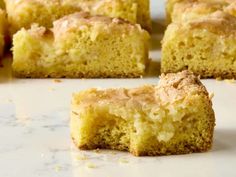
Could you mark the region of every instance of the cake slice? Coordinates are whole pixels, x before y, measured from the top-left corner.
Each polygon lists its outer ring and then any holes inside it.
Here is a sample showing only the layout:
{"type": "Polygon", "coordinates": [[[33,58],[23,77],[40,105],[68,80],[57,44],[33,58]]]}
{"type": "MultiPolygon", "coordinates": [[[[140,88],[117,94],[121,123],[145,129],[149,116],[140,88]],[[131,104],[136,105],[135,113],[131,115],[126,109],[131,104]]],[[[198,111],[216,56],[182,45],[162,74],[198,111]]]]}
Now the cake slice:
{"type": "Polygon", "coordinates": [[[193,20],[187,22],[183,22],[173,23],[169,25],[165,33],[164,38],[162,42],[162,56],[161,69],[163,73],[176,72],[187,69],[204,78],[211,77],[218,78],[216,77],[227,78],[236,78],[236,17],[230,15],[226,13],[218,11],[212,14],[193,20]]]}
{"type": "Polygon", "coordinates": [[[176,74],[172,74],[162,75],[158,86],[148,85],[132,89],[118,88],[120,89],[105,89],[107,90],[91,89],[82,91],[73,95],[71,111],[71,119],[70,123],[72,139],[78,148],[85,150],[89,150],[99,148],[116,149],[114,150],[128,151],[137,156],[149,155],[150,156],[160,155],[179,154],[208,151],[212,145],[212,140],[215,121],[214,113],[211,100],[205,88],[201,83],[198,78],[188,71],[184,71],[176,74]]]}
{"type": "Polygon", "coordinates": [[[33,23],[37,23],[41,26],[48,27],[46,28],[52,27],[52,22],[66,15],[83,10],[89,12],[93,15],[105,15],[111,17],[122,18],[127,20],[133,23],[139,23],[145,28],[149,30],[151,29],[151,24],[149,8],[149,0],[62,0],[64,1],[58,0],[16,0],[6,0],[6,7],[8,15],[8,19],[10,26],[10,32],[12,35],[23,27],[28,29],[33,23]]]}
{"type": "Polygon", "coordinates": [[[34,24],[30,30],[23,29],[16,33],[13,38],[13,71],[16,77],[28,77],[35,78],[54,77],[58,78],[63,77],[72,78],[83,77],[87,78],[114,77],[139,77],[143,75],[148,61],[148,52],[149,34],[138,25],[134,25],[126,21],[120,19],[101,16],[91,16],[87,13],[75,13],[58,20],[54,22],[54,26],[51,30],[35,25],[34,24]]]}

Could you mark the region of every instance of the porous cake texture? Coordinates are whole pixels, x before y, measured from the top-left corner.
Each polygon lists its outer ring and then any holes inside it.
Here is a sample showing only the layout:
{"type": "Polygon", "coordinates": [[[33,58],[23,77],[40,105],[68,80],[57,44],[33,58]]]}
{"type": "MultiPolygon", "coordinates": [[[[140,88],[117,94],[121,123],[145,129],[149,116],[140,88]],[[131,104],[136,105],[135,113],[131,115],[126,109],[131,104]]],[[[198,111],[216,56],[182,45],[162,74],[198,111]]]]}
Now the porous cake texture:
{"type": "Polygon", "coordinates": [[[185,22],[171,23],[173,24],[169,25],[165,33],[164,38],[162,42],[162,58],[161,69],[163,73],[176,72],[187,69],[202,77],[206,78],[211,77],[218,78],[216,77],[227,78],[236,78],[236,17],[230,15],[220,11],[216,12],[206,16],[185,22]]]}
{"type": "Polygon", "coordinates": [[[63,77],[73,78],[80,77],[90,78],[93,77],[97,78],[102,77],[139,77],[144,74],[146,65],[148,61],[148,50],[149,36],[148,32],[142,29],[138,24],[134,25],[126,21],[120,19],[101,16],[91,16],[87,13],[75,13],[58,20],[54,22],[53,28],[51,30],[34,25],[29,30],[23,29],[16,33],[13,38],[13,71],[16,77],[36,77],[40,78],[47,77],[54,77],[58,78],[63,77]]]}
{"type": "Polygon", "coordinates": [[[151,85],[142,86],[138,88],[130,89],[121,88],[117,89],[108,89],[104,90],[96,89],[91,89],[79,92],[73,95],[71,111],[71,119],[70,123],[72,139],[78,148],[85,150],[89,150],[99,148],[116,149],[114,150],[128,151],[137,156],[149,155],[150,156],[160,155],[179,154],[208,151],[212,145],[212,140],[215,121],[214,112],[212,108],[212,103],[207,91],[198,78],[188,71],[184,71],[176,74],[172,74],[162,75],[159,84],[155,86],[151,85]]]}
{"type": "Polygon", "coordinates": [[[8,15],[8,19],[10,26],[10,33],[13,34],[17,31],[23,27],[28,29],[33,23],[37,23],[41,26],[48,27],[46,28],[52,27],[52,22],[66,15],[83,10],[89,12],[93,15],[105,15],[111,17],[123,18],[133,23],[139,23],[145,28],[149,30],[151,29],[151,24],[149,8],[149,0],[63,0],[65,1],[57,0],[6,0],[6,7],[8,15]]]}
{"type": "Polygon", "coordinates": [[[0,57],[2,57],[4,52],[5,43],[5,39],[7,28],[7,23],[6,14],[4,10],[0,9],[0,57]]]}

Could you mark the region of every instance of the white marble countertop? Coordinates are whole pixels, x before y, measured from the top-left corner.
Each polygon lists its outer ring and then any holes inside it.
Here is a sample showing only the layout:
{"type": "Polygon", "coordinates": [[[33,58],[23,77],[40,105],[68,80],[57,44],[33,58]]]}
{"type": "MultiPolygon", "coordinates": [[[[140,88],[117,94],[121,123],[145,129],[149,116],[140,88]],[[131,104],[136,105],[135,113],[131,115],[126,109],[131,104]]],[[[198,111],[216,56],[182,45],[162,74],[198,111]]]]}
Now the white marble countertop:
{"type": "Polygon", "coordinates": [[[223,176],[232,177],[236,176],[236,96],[236,83],[229,83],[225,81],[203,80],[209,92],[214,92],[215,96],[213,100],[217,123],[215,132],[213,149],[209,152],[205,153],[174,156],[152,157],[134,157],[128,153],[112,151],[79,151],[73,144],[70,138],[70,133],[68,124],[69,118],[70,99],[73,92],[92,87],[135,87],[144,84],[156,84],[158,81],[158,70],[160,55],[160,40],[162,36],[163,26],[163,1],[152,0],[152,12],[154,23],[154,29],[151,56],[154,60],[146,77],[142,79],[63,79],[62,82],[56,82],[52,79],[16,79],[11,77],[10,64],[9,56],[4,61],[4,67],[0,69],[0,177],[111,177],[154,177],[158,176],[167,177],[173,176],[178,177],[219,177],[223,176]]]}

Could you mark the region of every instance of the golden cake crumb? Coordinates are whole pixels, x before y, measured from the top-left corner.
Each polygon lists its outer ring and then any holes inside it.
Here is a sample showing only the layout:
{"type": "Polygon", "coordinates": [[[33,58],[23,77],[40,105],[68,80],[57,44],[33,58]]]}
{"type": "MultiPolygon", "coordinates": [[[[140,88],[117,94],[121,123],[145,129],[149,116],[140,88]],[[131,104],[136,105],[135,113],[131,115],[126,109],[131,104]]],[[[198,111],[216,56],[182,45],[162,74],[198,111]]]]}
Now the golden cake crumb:
{"type": "Polygon", "coordinates": [[[88,157],[85,155],[78,155],[77,154],[76,159],[81,161],[82,160],[88,160],[88,157]]]}
{"type": "Polygon", "coordinates": [[[117,155],[117,152],[112,151],[111,154],[113,155],[117,155]]]}
{"type": "Polygon", "coordinates": [[[63,82],[59,79],[54,79],[53,81],[56,83],[60,83],[63,82]]]}
{"type": "Polygon", "coordinates": [[[98,168],[97,167],[94,163],[90,162],[87,162],[86,165],[87,168],[92,168],[90,169],[94,168],[98,168]]]}
{"type": "Polygon", "coordinates": [[[98,154],[101,153],[101,150],[98,148],[93,151],[98,154]]]}
{"type": "Polygon", "coordinates": [[[210,100],[212,100],[215,95],[214,96],[214,92],[211,92],[209,95],[210,100]]]}
{"type": "Polygon", "coordinates": [[[121,157],[121,159],[120,157],[118,161],[120,162],[118,163],[128,163],[130,162],[126,159],[121,157]]]}

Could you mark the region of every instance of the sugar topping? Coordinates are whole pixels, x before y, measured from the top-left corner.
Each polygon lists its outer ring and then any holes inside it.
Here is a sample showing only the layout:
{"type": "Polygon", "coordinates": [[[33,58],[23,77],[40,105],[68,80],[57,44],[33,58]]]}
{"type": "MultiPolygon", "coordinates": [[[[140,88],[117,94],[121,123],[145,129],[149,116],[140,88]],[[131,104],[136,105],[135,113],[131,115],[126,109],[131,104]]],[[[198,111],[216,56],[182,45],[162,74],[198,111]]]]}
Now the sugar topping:
{"type": "Polygon", "coordinates": [[[120,106],[124,106],[128,109],[131,108],[140,109],[144,109],[147,104],[159,106],[174,102],[180,99],[184,99],[187,95],[192,94],[197,94],[202,93],[208,96],[208,94],[204,86],[200,82],[198,77],[194,76],[190,71],[185,71],[175,74],[169,74],[161,76],[159,84],[157,86],[151,85],[147,85],[139,88],[129,89],[119,88],[121,89],[109,89],[105,90],[91,89],[87,91],[81,92],[78,94],[74,95],[78,105],[85,107],[96,104],[100,105],[105,104],[111,104],[120,106]]]}
{"type": "Polygon", "coordinates": [[[216,33],[220,35],[236,35],[236,17],[221,11],[216,11],[216,12],[206,16],[187,22],[187,25],[191,28],[197,28],[206,29],[214,33],[216,33]]]}

